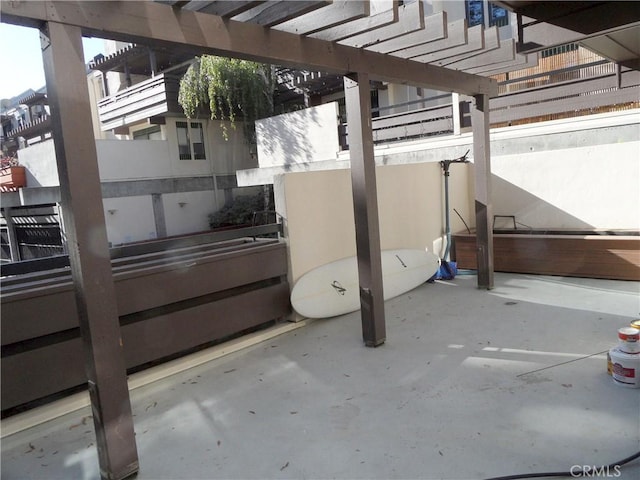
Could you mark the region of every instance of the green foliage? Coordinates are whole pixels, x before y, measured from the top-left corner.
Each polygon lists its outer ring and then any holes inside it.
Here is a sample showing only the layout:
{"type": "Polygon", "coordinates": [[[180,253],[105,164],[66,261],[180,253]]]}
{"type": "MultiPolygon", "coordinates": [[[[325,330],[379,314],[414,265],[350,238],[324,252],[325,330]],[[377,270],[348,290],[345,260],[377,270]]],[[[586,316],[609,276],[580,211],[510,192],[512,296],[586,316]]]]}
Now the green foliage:
{"type": "MultiPolygon", "coordinates": [[[[233,202],[225,206],[218,211],[209,215],[209,222],[210,228],[214,228],[245,225],[252,225],[254,212],[263,212],[265,209],[265,200],[263,194],[253,195],[254,196],[245,195],[236,197],[233,202]]],[[[271,203],[267,208],[273,208],[271,203]]]]}
{"type": "MultiPolygon", "coordinates": [[[[270,115],[273,111],[274,80],[270,66],[248,61],[205,55],[196,59],[195,63],[191,65],[180,82],[178,100],[188,118],[194,118],[204,107],[209,109],[211,119],[228,120],[234,129],[236,117],[252,125],[256,120],[270,115]]],[[[223,122],[223,135],[227,138],[227,131],[223,122]]]]}

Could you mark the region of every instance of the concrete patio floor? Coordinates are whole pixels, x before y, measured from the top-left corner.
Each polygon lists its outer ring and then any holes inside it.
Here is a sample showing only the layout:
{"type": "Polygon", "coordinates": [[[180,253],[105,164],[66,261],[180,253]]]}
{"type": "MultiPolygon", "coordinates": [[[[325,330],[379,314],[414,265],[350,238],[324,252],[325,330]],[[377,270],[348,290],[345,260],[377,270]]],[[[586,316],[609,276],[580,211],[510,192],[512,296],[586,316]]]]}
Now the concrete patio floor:
{"type": "MultiPolygon", "coordinates": [[[[640,317],[640,285],[632,282],[504,274],[497,274],[494,291],[477,290],[475,276],[458,276],[455,280],[424,285],[387,303],[387,343],[376,349],[363,347],[359,313],[315,322],[131,391],[140,464],[139,479],[478,479],[511,474],[568,470],[575,465],[602,466],[640,451],[640,389],[618,387],[606,373],[606,351],[616,344],[617,329],[640,317]]],[[[2,441],[2,479],[99,479],[95,438],[88,406],[37,426],[6,436],[2,441]]],[[[611,478],[640,479],[640,460],[608,472],[611,478]]]]}

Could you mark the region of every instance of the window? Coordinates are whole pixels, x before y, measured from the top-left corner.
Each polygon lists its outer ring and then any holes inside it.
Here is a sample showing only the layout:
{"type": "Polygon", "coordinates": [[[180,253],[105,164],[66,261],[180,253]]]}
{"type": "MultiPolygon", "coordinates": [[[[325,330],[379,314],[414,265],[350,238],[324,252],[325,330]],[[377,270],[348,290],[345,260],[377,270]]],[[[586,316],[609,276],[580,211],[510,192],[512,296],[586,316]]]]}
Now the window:
{"type": "Polygon", "coordinates": [[[470,27],[484,24],[484,0],[467,0],[466,5],[466,11],[469,28],[470,27]]]}
{"type": "Polygon", "coordinates": [[[206,159],[205,153],[204,142],[204,134],[203,127],[202,123],[196,122],[190,123],[193,154],[193,159],[206,159]]]}
{"type": "Polygon", "coordinates": [[[504,26],[508,24],[508,17],[507,13],[508,13],[506,9],[495,5],[489,2],[489,25],[494,27],[494,25],[499,27],[504,26]]]}
{"type": "Polygon", "coordinates": [[[578,49],[578,44],[574,43],[570,43],[572,44],[567,44],[554,47],[544,50],[540,52],[542,58],[546,58],[552,56],[567,53],[578,49]]]}
{"type": "Polygon", "coordinates": [[[480,25],[486,25],[485,20],[485,15],[488,21],[488,26],[496,26],[500,27],[508,25],[508,11],[504,8],[500,7],[489,2],[488,4],[488,11],[485,12],[485,0],[468,0],[465,2],[466,10],[466,15],[469,27],[480,25]]]}
{"type": "Polygon", "coordinates": [[[133,132],[133,140],[161,140],[162,138],[161,133],[161,129],[159,125],[156,125],[151,127],[139,130],[133,132]]]}
{"type": "Polygon", "coordinates": [[[204,133],[203,124],[199,122],[176,122],[178,143],[179,160],[190,160],[194,159],[198,160],[207,158],[206,157],[204,142],[204,133]]]}

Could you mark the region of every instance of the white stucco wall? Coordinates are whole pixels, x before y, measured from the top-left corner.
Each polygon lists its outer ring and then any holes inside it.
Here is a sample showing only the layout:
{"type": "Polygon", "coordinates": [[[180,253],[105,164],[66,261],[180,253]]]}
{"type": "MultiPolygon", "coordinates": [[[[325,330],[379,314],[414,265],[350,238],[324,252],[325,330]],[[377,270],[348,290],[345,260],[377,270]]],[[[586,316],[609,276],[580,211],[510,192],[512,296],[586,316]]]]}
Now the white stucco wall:
{"type": "MultiPolygon", "coordinates": [[[[96,140],[96,147],[101,181],[111,181],[212,175],[212,163],[207,160],[201,160],[179,161],[177,154],[177,147],[175,147],[175,156],[171,155],[172,149],[171,142],[162,140],[96,140]]],[[[26,167],[28,186],[55,186],[59,184],[54,146],[52,139],[19,151],[19,162],[26,167]]]]}
{"type": "Polygon", "coordinates": [[[198,232],[209,230],[209,226],[208,215],[214,212],[215,206],[213,191],[203,191],[201,192],[189,192],[165,194],[162,197],[165,214],[167,234],[169,236],[198,232]]]}
{"type": "MultiPolygon", "coordinates": [[[[304,273],[323,264],[356,254],[353,206],[350,170],[330,170],[328,171],[284,174],[278,177],[274,185],[277,212],[284,217],[286,241],[289,245],[290,280],[294,282],[304,273]]],[[[426,248],[437,255],[442,255],[444,226],[443,179],[439,163],[424,163],[408,165],[382,166],[376,168],[381,245],[382,249],[407,248],[426,248]]],[[[468,188],[468,166],[461,166],[450,178],[450,195],[451,209],[455,208],[466,218],[471,217],[471,201],[468,188]]],[[[452,231],[458,231],[464,227],[460,220],[452,217],[452,231]]]]}
{"type": "Polygon", "coordinates": [[[256,121],[258,163],[261,168],[276,166],[285,166],[331,159],[335,159],[339,150],[338,127],[338,108],[337,101],[319,106],[256,121]]]}
{"type": "MultiPolygon", "coordinates": [[[[542,124],[497,129],[491,132],[492,168],[492,205],[494,215],[514,215],[519,228],[640,230],[640,131],[637,127],[640,120],[636,111],[546,122],[542,124]]],[[[427,248],[440,256],[443,252],[444,214],[443,177],[438,161],[457,157],[473,146],[471,133],[439,139],[393,145],[376,149],[378,200],[382,248],[427,248]]],[[[290,248],[290,279],[293,283],[304,273],[317,266],[355,254],[355,238],[350,173],[343,162],[333,162],[333,170],[286,173],[275,177],[274,187],[277,211],[285,218],[286,233],[290,248]]],[[[454,208],[472,229],[475,225],[473,164],[451,164],[449,181],[451,229],[453,233],[467,230],[454,208]]],[[[511,226],[510,222],[499,219],[495,226],[511,226]]]]}
{"type": "MultiPolygon", "coordinates": [[[[206,130],[205,147],[207,160],[179,160],[176,140],[175,119],[168,119],[166,128],[167,140],[137,140],[97,139],[96,144],[101,182],[111,182],[174,178],[212,177],[214,172],[218,175],[234,174],[235,168],[249,168],[257,166],[257,161],[251,157],[248,145],[245,141],[241,124],[234,130],[227,123],[229,140],[224,140],[220,123],[207,120],[203,121],[206,130]]],[[[113,245],[157,238],[151,195],[103,199],[108,238],[113,245]]],[[[225,193],[221,190],[216,194],[212,191],[202,191],[167,194],[162,195],[167,235],[178,235],[209,230],[208,216],[225,203],[225,193]]],[[[47,141],[20,151],[19,160],[26,168],[28,187],[59,186],[53,141],[47,141]]],[[[255,188],[249,188],[250,193],[254,193],[255,188]]]]}
{"type": "Polygon", "coordinates": [[[515,215],[518,223],[535,228],[640,229],[640,142],[627,142],[529,153],[525,155],[503,155],[492,158],[493,206],[495,215],[515,215]]]}
{"type": "Polygon", "coordinates": [[[219,175],[234,174],[236,169],[244,169],[257,167],[257,157],[248,144],[244,132],[244,126],[242,122],[236,122],[235,129],[229,121],[215,121],[209,120],[206,122],[208,147],[207,156],[211,161],[215,172],[219,175]],[[224,134],[225,128],[227,137],[225,140],[224,134]]]}
{"type": "Polygon", "coordinates": [[[36,144],[24,149],[18,150],[18,158],[20,165],[24,166],[27,184],[27,187],[44,187],[59,186],[59,181],[53,140],[50,139],[44,142],[36,144]]]}
{"type": "Polygon", "coordinates": [[[113,245],[153,239],[157,237],[152,205],[151,196],[137,196],[135,197],[111,198],[103,200],[108,240],[113,245]]]}
{"type": "Polygon", "coordinates": [[[168,145],[167,141],[151,140],[137,140],[133,141],[119,140],[96,140],[100,177],[102,181],[109,181],[166,177],[168,173],[173,170],[168,153],[168,145]]]}

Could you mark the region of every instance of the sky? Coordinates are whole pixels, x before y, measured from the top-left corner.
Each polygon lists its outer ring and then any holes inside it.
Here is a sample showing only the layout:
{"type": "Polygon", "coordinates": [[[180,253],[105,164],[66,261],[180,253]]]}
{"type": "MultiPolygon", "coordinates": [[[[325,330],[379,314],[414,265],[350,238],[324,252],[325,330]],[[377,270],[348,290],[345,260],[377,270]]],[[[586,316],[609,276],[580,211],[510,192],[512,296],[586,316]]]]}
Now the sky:
{"type": "MultiPolygon", "coordinates": [[[[45,85],[45,79],[40,46],[39,31],[36,29],[11,25],[0,23],[0,43],[3,47],[0,53],[0,99],[11,98],[29,89],[37,90],[45,85]]],[[[83,43],[85,58],[85,63],[104,50],[102,39],[91,39],[83,38],[83,43]]]]}

